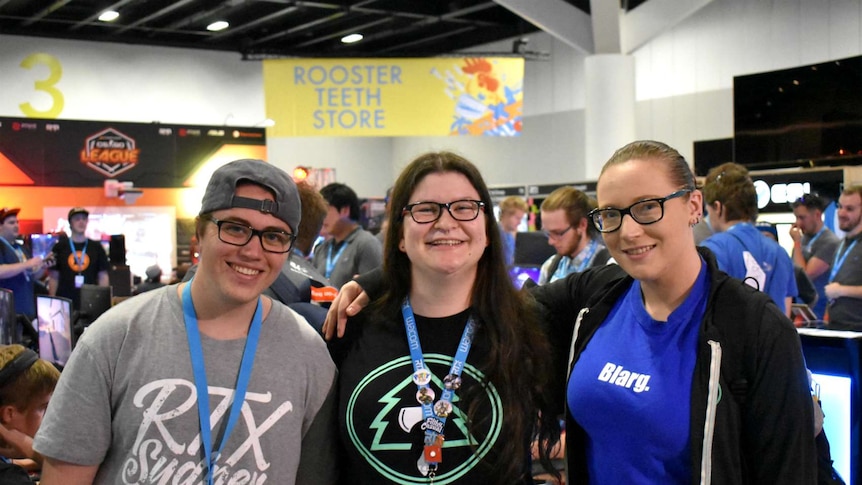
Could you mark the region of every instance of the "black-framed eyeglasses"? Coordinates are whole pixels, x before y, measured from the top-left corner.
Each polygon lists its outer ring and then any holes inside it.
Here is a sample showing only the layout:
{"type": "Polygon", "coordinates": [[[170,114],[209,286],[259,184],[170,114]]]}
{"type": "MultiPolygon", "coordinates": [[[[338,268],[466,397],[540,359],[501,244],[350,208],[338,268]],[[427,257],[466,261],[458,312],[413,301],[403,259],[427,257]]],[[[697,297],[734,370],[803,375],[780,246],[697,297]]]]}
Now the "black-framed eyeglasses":
{"type": "Polygon", "coordinates": [[[454,219],[463,222],[475,220],[478,216],[480,211],[484,210],[486,204],[482,201],[465,199],[446,203],[432,202],[418,202],[406,205],[402,211],[402,216],[408,212],[415,222],[421,224],[433,223],[441,217],[444,207],[454,219]]]}
{"type": "Polygon", "coordinates": [[[573,228],[573,225],[570,225],[564,229],[560,230],[542,230],[546,237],[551,238],[559,239],[563,237],[567,232],[573,228]]]}
{"type": "Polygon", "coordinates": [[[594,226],[599,232],[606,233],[614,232],[621,227],[623,216],[627,214],[636,222],[642,225],[647,225],[655,223],[661,220],[664,214],[664,203],[672,199],[680,197],[692,191],[692,189],[682,189],[662,198],[654,198],[642,200],[635,203],[626,208],[619,209],[615,208],[601,208],[592,210],[588,215],[594,226]]]}
{"type": "Polygon", "coordinates": [[[218,239],[225,243],[236,246],[245,246],[255,235],[259,237],[263,249],[268,252],[277,253],[284,253],[289,252],[296,237],[295,235],[279,230],[265,230],[261,231],[244,224],[238,222],[225,220],[219,220],[212,217],[206,218],[218,226],[218,239]]]}

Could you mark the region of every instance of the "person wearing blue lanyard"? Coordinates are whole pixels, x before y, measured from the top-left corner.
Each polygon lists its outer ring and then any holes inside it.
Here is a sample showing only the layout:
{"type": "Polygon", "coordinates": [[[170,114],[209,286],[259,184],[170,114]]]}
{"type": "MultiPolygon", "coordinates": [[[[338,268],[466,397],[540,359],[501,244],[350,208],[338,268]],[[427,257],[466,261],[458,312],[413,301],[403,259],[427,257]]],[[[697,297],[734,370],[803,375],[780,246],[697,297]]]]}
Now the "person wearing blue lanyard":
{"type": "Polygon", "coordinates": [[[0,213],[0,288],[12,289],[14,297],[16,313],[25,315],[30,321],[36,317],[35,290],[35,283],[41,276],[48,265],[54,263],[50,257],[43,260],[40,256],[33,257],[28,248],[18,243],[20,233],[18,217],[19,208],[1,208],[0,213]]]}
{"type": "Polygon", "coordinates": [[[324,220],[321,232],[327,239],[315,249],[312,259],[314,266],[327,278],[336,289],[355,276],[380,266],[382,262],[382,246],[378,239],[359,224],[360,211],[359,200],[355,192],[345,184],[333,183],[322,188],[320,192],[329,205],[327,214],[324,220]]]}
{"type": "Polygon", "coordinates": [[[80,305],[80,288],[85,284],[109,286],[109,272],[110,266],[107,254],[99,241],[86,238],[86,231],[89,220],[89,213],[84,207],[72,207],[68,213],[68,219],[70,230],[70,236],[61,238],[54,246],[53,251],[56,264],[49,272],[49,294],[67,298],[73,301],[73,309],[78,309],[80,305]]]}
{"type": "Polygon", "coordinates": [[[336,369],[320,336],[299,315],[261,293],[272,284],[287,260],[300,220],[300,201],[295,184],[286,172],[264,161],[242,159],[216,169],[208,183],[195,227],[203,256],[191,282],[167,286],[139,295],[106,312],[84,332],[63,372],[33,447],[45,457],[42,484],[184,483],[210,485],[218,483],[334,484],[337,478],[334,396],[336,369]]]}
{"type": "Polygon", "coordinates": [[[606,264],[611,256],[587,220],[587,213],[594,208],[594,202],[584,193],[570,186],[555,189],[542,203],[540,208],[542,229],[548,238],[548,244],[554,247],[557,253],[546,260],[541,268],[538,284],[543,284],[563,278],[573,272],[581,272],[589,268],[606,264]]]}
{"type": "Polygon", "coordinates": [[[746,168],[736,163],[728,162],[713,168],[709,172],[703,187],[703,194],[714,234],[700,243],[713,252],[721,270],[770,295],[778,307],[790,317],[792,300],[799,294],[792,261],[786,251],[775,241],[764,237],[754,225],[758,212],[755,188],[746,168]]]}
{"type": "Polygon", "coordinates": [[[452,484],[532,484],[529,459],[533,433],[544,438],[542,455],[545,459],[559,431],[556,417],[561,413],[562,394],[552,394],[547,386],[551,379],[550,349],[526,295],[516,291],[507,275],[499,232],[493,213],[491,196],[478,170],[468,161],[450,152],[423,154],[406,166],[395,183],[391,201],[383,272],[385,290],[368,311],[360,314],[343,339],[331,341],[330,349],[339,369],[339,420],[345,484],[452,484]]]}
{"type": "Polygon", "coordinates": [[[827,308],[827,328],[837,330],[845,330],[862,331],[862,245],[858,244],[862,236],[862,186],[857,185],[845,188],[839,198],[837,212],[839,229],[845,233],[837,251],[830,271],[829,282],[825,287],[825,293],[829,302],[827,308]]]}
{"type": "Polygon", "coordinates": [[[791,228],[789,232],[794,244],[792,255],[794,265],[802,268],[817,290],[818,297],[812,309],[816,316],[822,320],[824,316],[828,300],[825,294],[825,286],[828,282],[831,266],[836,251],[840,243],[840,239],[823,223],[823,212],[826,206],[824,199],[816,194],[810,193],[804,195],[791,204],[796,221],[791,228]]]}
{"type": "MultiPolygon", "coordinates": [[[[617,264],[600,266],[531,289],[555,351],[555,361],[571,373],[559,382],[566,385],[566,417],[567,483],[588,484],[809,484],[816,483],[817,463],[815,451],[813,403],[799,337],[793,324],[771,301],[769,296],[720,271],[710,250],[695,246],[693,228],[701,218],[703,200],[688,162],[675,149],[657,141],[644,140],[631,143],[617,150],[603,167],[597,183],[597,208],[588,215],[617,264]]],[[[345,285],[331,307],[324,329],[329,334],[343,334],[347,315],[355,315],[368,300],[362,288],[374,296],[376,289],[369,276],[345,285]]],[[[392,395],[387,394],[380,406],[397,405],[392,395]]]]}

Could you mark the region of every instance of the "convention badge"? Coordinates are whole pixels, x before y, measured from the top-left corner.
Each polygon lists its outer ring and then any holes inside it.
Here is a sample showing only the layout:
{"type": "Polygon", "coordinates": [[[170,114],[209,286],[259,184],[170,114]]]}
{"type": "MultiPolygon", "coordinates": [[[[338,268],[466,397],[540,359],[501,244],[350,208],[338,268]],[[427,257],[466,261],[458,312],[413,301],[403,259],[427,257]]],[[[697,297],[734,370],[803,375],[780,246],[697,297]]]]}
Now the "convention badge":
{"type": "Polygon", "coordinates": [[[442,450],[444,439],[443,435],[437,435],[433,444],[431,445],[426,445],[424,448],[424,460],[430,464],[435,465],[438,463],[442,462],[442,450]]]}
{"type": "Polygon", "coordinates": [[[420,369],[413,373],[412,378],[413,382],[418,386],[425,386],[430,383],[431,379],[431,373],[426,369],[420,369]]]}
{"type": "Polygon", "coordinates": [[[452,411],[452,405],[449,401],[441,400],[436,402],[434,406],[434,411],[436,415],[444,418],[448,416],[452,411]]]}
{"type": "Polygon", "coordinates": [[[443,384],[446,389],[457,390],[461,387],[461,376],[453,374],[449,374],[444,377],[443,384]]]}
{"type": "Polygon", "coordinates": [[[423,404],[428,404],[432,403],[435,397],[435,392],[431,388],[427,387],[421,387],[416,394],[416,398],[419,403],[423,404]]]}
{"type": "Polygon", "coordinates": [[[84,276],[81,274],[77,274],[74,278],[74,282],[75,288],[80,288],[83,286],[84,282],[84,276]]]}

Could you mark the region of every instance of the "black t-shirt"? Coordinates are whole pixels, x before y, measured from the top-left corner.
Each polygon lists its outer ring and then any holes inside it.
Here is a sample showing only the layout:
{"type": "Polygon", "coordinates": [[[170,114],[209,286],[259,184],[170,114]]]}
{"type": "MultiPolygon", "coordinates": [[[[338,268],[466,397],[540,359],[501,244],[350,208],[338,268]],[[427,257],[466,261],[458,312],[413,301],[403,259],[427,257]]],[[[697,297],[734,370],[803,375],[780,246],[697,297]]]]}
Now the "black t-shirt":
{"type": "Polygon", "coordinates": [[[106,252],[99,241],[93,240],[74,244],[76,255],[72,254],[69,237],[62,237],[55,245],[53,251],[55,255],[56,265],[53,269],[58,272],[59,278],[56,295],[73,300],[73,308],[78,309],[80,305],[80,289],[75,287],[75,276],[81,273],[84,277],[84,284],[98,284],[98,274],[102,271],[108,271],[110,267],[106,252]],[[82,252],[86,249],[86,253],[82,252]]]}
{"type": "MultiPolygon", "coordinates": [[[[428,479],[419,472],[417,463],[423,452],[422,410],[417,398],[417,386],[410,377],[414,373],[401,314],[393,315],[385,321],[369,322],[369,310],[350,320],[346,336],[329,344],[334,360],[339,367],[339,418],[340,436],[345,455],[341,473],[346,483],[375,484],[389,483],[408,484],[428,483],[428,479]]],[[[495,461],[497,450],[507,439],[502,403],[496,387],[492,384],[478,394],[483,402],[478,415],[480,422],[473,430],[472,447],[466,424],[467,405],[460,400],[466,389],[477,386],[477,379],[485,375],[477,368],[489,345],[480,326],[476,333],[462,376],[462,386],[453,400],[454,409],[445,422],[443,455],[434,483],[492,484],[488,462],[495,461]]],[[[469,314],[465,312],[446,318],[426,318],[416,314],[416,324],[425,361],[433,374],[431,386],[438,400],[442,393],[442,379],[448,374],[469,314]]]]}

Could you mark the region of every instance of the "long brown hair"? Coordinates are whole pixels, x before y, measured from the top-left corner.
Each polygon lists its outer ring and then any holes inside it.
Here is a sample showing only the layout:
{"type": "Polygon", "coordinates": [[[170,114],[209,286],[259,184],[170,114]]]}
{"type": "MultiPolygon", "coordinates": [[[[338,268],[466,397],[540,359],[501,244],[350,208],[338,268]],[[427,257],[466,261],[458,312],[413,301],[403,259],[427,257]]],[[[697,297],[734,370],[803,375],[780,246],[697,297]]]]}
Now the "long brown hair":
{"type": "MultiPolygon", "coordinates": [[[[411,289],[411,263],[407,255],[397,247],[403,235],[404,218],[403,211],[418,184],[429,174],[450,172],[464,175],[479,194],[479,199],[485,203],[485,231],[489,243],[479,261],[476,278],[472,289],[471,308],[477,321],[477,336],[483,334],[490,343],[488,354],[479,359],[479,367],[497,389],[502,401],[508,438],[501,437],[499,462],[489,464],[496,483],[510,483],[525,470],[525,461],[529,454],[529,435],[538,434],[541,445],[540,456],[547,469],[553,470],[548,459],[550,447],[560,438],[555,413],[559,408],[553,400],[556,395],[549,390],[551,376],[549,343],[540,327],[532,298],[524,292],[517,291],[511,282],[505,264],[497,222],[491,213],[492,201],[489,191],[478,169],[468,160],[449,152],[433,152],[421,155],[404,168],[394,186],[389,205],[389,226],[385,237],[383,266],[384,294],[370,309],[382,315],[400,314],[398,308],[411,289]]],[[[464,391],[463,399],[467,404],[468,428],[473,429],[489,416],[478,416],[484,383],[464,391]]]]}

